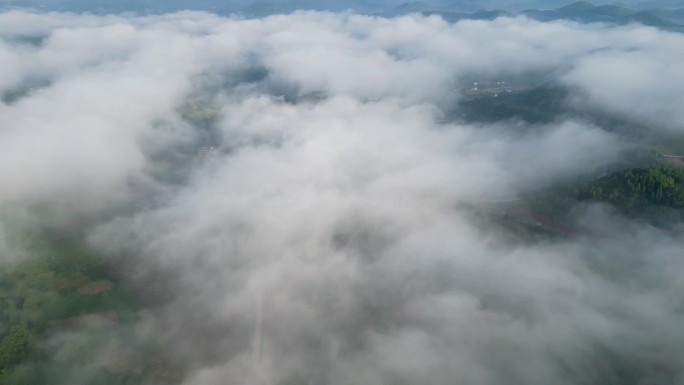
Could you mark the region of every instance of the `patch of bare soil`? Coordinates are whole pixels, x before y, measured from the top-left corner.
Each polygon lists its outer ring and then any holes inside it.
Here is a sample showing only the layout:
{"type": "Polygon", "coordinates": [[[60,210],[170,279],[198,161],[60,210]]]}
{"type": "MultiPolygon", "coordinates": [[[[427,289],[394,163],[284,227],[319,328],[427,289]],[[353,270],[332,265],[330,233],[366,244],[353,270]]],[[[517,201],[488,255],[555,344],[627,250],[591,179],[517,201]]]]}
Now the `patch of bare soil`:
{"type": "Polygon", "coordinates": [[[672,156],[664,155],[665,159],[667,160],[669,164],[678,167],[684,167],[684,157],[678,156],[672,156]]]}
{"type": "Polygon", "coordinates": [[[106,311],[108,312],[95,313],[49,321],[48,326],[49,328],[61,331],[103,330],[117,325],[119,321],[117,313],[114,311],[106,311]]]}
{"type": "Polygon", "coordinates": [[[89,295],[91,296],[110,291],[114,288],[114,282],[107,280],[101,280],[93,282],[84,285],[79,288],[77,292],[82,295],[89,295]]]}
{"type": "Polygon", "coordinates": [[[83,277],[76,277],[78,278],[68,279],[63,279],[57,282],[56,285],[56,289],[60,291],[65,290],[70,290],[74,288],[79,287],[83,285],[87,282],[87,278],[83,277]]]}
{"type": "Polygon", "coordinates": [[[103,361],[103,367],[111,373],[120,374],[130,372],[134,372],[139,373],[143,371],[142,363],[144,362],[140,354],[131,348],[118,346],[119,347],[114,347],[106,348],[98,354],[99,358],[103,361]]]}

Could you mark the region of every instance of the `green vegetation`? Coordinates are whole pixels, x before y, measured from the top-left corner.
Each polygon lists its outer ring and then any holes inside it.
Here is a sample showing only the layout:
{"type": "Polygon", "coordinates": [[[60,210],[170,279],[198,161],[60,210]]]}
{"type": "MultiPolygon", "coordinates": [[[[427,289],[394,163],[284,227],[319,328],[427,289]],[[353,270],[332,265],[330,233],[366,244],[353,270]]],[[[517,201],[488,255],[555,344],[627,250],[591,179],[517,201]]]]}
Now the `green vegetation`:
{"type": "Polygon", "coordinates": [[[460,107],[464,111],[466,120],[473,121],[492,122],[516,118],[531,123],[549,123],[556,119],[564,110],[564,105],[568,90],[558,87],[540,87],[520,92],[504,92],[495,97],[490,95],[465,100],[460,103],[460,107]]]}
{"type": "Polygon", "coordinates": [[[12,326],[8,335],[0,341],[0,370],[3,371],[8,370],[22,361],[29,357],[34,349],[34,336],[27,328],[21,325],[12,326]]]}
{"type": "Polygon", "coordinates": [[[684,169],[659,164],[622,170],[595,180],[563,186],[534,196],[520,203],[527,210],[561,223],[568,221],[573,207],[579,202],[599,202],[608,203],[624,214],[650,221],[657,220],[659,215],[666,212],[674,214],[684,209],[684,169]]]}
{"type": "Polygon", "coordinates": [[[608,202],[624,209],[630,209],[652,205],[657,206],[663,206],[680,209],[684,208],[684,170],[666,166],[651,166],[649,167],[631,169],[615,173],[609,176],[601,178],[591,183],[586,183],[570,190],[572,195],[580,200],[592,200],[608,202]]]}
{"type": "Polygon", "coordinates": [[[536,243],[556,239],[562,239],[566,237],[568,233],[564,229],[538,222],[527,207],[518,207],[513,204],[503,205],[471,206],[464,206],[463,208],[475,225],[481,229],[497,235],[490,240],[494,244],[529,243],[536,243]]]}
{"type": "Polygon", "coordinates": [[[567,237],[583,233],[583,229],[574,227],[577,204],[583,202],[598,202],[607,203],[626,216],[633,217],[659,227],[668,227],[684,221],[684,169],[660,164],[632,168],[616,172],[598,179],[561,186],[530,196],[525,199],[467,207],[475,223],[498,233],[498,239],[516,242],[532,243],[567,237]]]}
{"type": "MultiPolygon", "coordinates": [[[[632,142],[633,147],[645,150],[651,150],[663,155],[684,155],[684,141],[681,135],[668,133],[664,130],[655,130],[646,122],[618,115],[587,105],[579,105],[568,101],[571,94],[577,92],[558,84],[548,83],[538,86],[531,85],[542,82],[547,78],[551,78],[552,74],[531,74],[524,78],[515,79],[515,85],[506,90],[489,87],[486,80],[480,80],[481,91],[464,91],[464,98],[459,102],[458,107],[448,118],[470,122],[488,123],[513,120],[535,125],[542,125],[570,118],[593,124],[607,131],[619,134],[632,142]]],[[[528,129],[528,125],[509,126],[515,130],[528,129]]]]}
{"type": "Polygon", "coordinates": [[[16,243],[28,254],[17,261],[0,265],[0,384],[71,384],[77,376],[91,384],[142,384],[145,372],[139,357],[144,346],[138,342],[132,324],[136,308],[134,299],[130,292],[117,282],[109,267],[78,240],[71,239],[50,241],[48,235],[37,234],[25,235],[16,243]],[[112,357],[96,363],[93,357],[112,357]]]}
{"type": "Polygon", "coordinates": [[[663,138],[660,140],[654,141],[650,143],[642,144],[644,148],[652,150],[660,154],[665,155],[684,155],[684,140],[679,136],[674,138],[670,137],[663,138]]]}

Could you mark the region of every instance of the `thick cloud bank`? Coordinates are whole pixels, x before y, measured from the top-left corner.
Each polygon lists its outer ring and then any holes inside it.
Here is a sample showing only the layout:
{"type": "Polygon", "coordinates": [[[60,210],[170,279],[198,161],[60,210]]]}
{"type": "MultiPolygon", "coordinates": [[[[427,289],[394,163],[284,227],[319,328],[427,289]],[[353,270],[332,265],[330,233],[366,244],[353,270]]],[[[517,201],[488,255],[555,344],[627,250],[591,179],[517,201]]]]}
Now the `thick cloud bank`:
{"type": "Polygon", "coordinates": [[[531,244],[506,242],[496,232],[474,225],[462,206],[516,198],[521,194],[592,170],[618,157],[623,138],[582,120],[562,119],[546,126],[523,129],[515,122],[486,126],[450,120],[466,81],[545,74],[572,89],[568,102],[636,120],[659,132],[684,133],[684,36],[636,25],[613,27],[504,18],[489,22],[465,21],[451,25],[436,17],[377,18],[344,14],[304,13],[253,20],[228,19],[196,12],[150,17],[104,17],[12,12],[0,15],[0,93],[5,96],[0,108],[0,205],[4,210],[41,207],[46,219],[62,224],[84,216],[95,222],[88,239],[112,255],[125,255],[134,284],[163,298],[142,315],[141,329],[161,344],[187,372],[185,384],[367,384],[633,384],[684,383],[684,342],[681,240],[678,234],[635,223],[597,208],[581,216],[595,235],[531,244]]]}

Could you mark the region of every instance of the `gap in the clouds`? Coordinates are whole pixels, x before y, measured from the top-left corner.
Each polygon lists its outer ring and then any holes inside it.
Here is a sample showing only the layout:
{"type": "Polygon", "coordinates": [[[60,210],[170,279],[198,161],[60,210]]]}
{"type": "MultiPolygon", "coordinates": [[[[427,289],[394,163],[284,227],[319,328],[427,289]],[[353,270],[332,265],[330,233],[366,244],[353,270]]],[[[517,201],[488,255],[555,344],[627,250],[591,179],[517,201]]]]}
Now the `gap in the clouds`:
{"type": "MultiPolygon", "coordinates": [[[[153,41],[120,77],[136,79],[112,94],[102,89],[103,104],[67,106],[59,96],[48,102],[50,108],[100,116],[76,135],[1,136],[19,149],[1,165],[8,197],[0,209],[0,253],[0,291],[0,384],[270,384],[275,385],[436,384],[615,384],[674,383],[681,372],[682,335],[681,236],[684,225],[684,139],[674,129],[657,127],[650,109],[634,119],[619,108],[601,108],[583,89],[565,80],[566,62],[553,71],[538,63],[517,62],[527,70],[474,71],[450,54],[454,44],[415,51],[436,67],[406,67],[400,52],[373,41],[355,51],[346,46],[348,36],[382,40],[373,30],[409,20],[361,19],[368,33],[344,33],[326,42],[297,41],[297,32],[269,47],[268,38],[295,23],[309,23],[329,36],[328,26],[315,24],[323,14],[305,14],[251,21],[208,20],[219,32],[193,40],[177,23],[180,15],[146,19],[135,33],[153,41]],[[345,48],[336,71],[314,57],[289,55],[301,46],[316,45],[335,51],[338,37],[345,48]],[[370,51],[401,60],[357,62],[370,51]],[[248,32],[257,35],[258,43],[239,40],[248,32]],[[122,171],[114,166],[138,159],[122,171]],[[95,133],[98,140],[76,141],[95,133]],[[107,171],[122,177],[106,181],[107,171]],[[165,88],[171,81],[188,86],[165,88]],[[102,177],[104,188],[91,188],[102,177]]],[[[30,118],[7,123],[10,130],[34,133],[33,123],[46,123],[51,132],[70,133],[76,129],[58,114],[33,115],[34,101],[45,102],[35,84],[21,79],[5,93],[1,110],[30,118]]],[[[99,85],[98,76],[109,79],[120,58],[104,54],[104,59],[64,64],[75,71],[60,81],[99,85]]],[[[569,35],[585,32],[598,42],[616,31],[553,24],[569,35]]],[[[540,27],[523,19],[505,19],[519,30],[540,27]]],[[[414,17],[413,28],[429,27],[435,19],[414,17]]],[[[567,63],[598,52],[580,49],[567,63]]],[[[478,36],[493,24],[472,24],[478,36]]],[[[546,54],[542,40],[528,44],[546,54]]],[[[208,15],[192,14],[198,24],[208,15]]],[[[496,41],[510,39],[496,30],[496,41]]]]}
{"type": "Polygon", "coordinates": [[[592,104],[586,92],[563,81],[560,74],[555,72],[535,72],[522,75],[471,75],[460,78],[459,92],[462,96],[456,105],[450,110],[446,110],[442,123],[455,122],[485,124],[508,122],[522,124],[512,124],[511,128],[527,129],[574,119],[588,123],[608,132],[614,133],[622,139],[648,150],[657,149],[663,154],[677,154],[684,143],[684,136],[675,131],[659,126],[651,120],[624,116],[592,104]]]}
{"type": "Polygon", "coordinates": [[[44,228],[39,225],[29,225],[11,233],[10,246],[22,254],[21,260],[10,263],[3,261],[0,266],[0,318],[0,322],[1,381],[8,384],[72,383],[76,379],[84,376],[91,379],[92,383],[138,383],[145,380],[164,381],[181,379],[180,372],[168,363],[164,354],[154,342],[141,333],[140,301],[138,292],[125,281],[126,266],[118,265],[112,258],[104,256],[87,245],[82,234],[83,228],[76,228],[72,225],[68,228],[62,227],[44,228]]]}
{"type": "Polygon", "coordinates": [[[2,96],[2,102],[8,105],[14,104],[26,98],[32,97],[51,85],[51,80],[44,78],[37,78],[33,79],[25,79],[18,85],[12,88],[6,90],[2,96]]]}
{"type": "Polygon", "coordinates": [[[18,34],[14,35],[8,34],[2,36],[1,40],[9,44],[29,47],[30,48],[38,48],[42,47],[49,36],[41,34],[18,34]]]}

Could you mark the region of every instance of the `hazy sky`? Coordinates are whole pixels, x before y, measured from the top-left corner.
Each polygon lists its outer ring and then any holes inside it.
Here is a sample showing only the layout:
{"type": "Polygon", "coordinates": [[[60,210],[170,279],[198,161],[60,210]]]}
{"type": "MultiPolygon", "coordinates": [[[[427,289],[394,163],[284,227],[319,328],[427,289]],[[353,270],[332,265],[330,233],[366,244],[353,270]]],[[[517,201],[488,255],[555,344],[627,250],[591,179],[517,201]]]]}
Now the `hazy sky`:
{"type": "Polygon", "coordinates": [[[616,159],[626,139],[581,120],[567,118],[530,130],[513,121],[490,125],[444,122],[445,112],[456,108],[463,80],[508,78],[533,73],[552,74],[571,91],[570,104],[636,120],[658,132],[684,134],[684,36],[637,25],[611,27],[564,22],[542,23],[521,18],[447,23],[436,17],[411,16],[393,19],[311,12],[243,21],[194,12],[148,17],[36,14],[16,11],[0,14],[0,90],[7,98],[0,106],[0,207],[6,211],[47,207],[40,220],[68,226],[78,218],[99,218],[89,232],[89,242],[114,256],[128,255],[134,283],[163,291],[170,301],[141,315],[140,331],[189,368],[188,385],[239,384],[511,384],[684,383],[684,327],[680,321],[684,291],[681,229],[667,231],[621,217],[603,206],[578,208],[578,223],[597,235],[531,244],[506,242],[496,231],[475,225],[463,205],[518,197],[520,193],[571,177],[616,159]]]}
{"type": "MultiPolygon", "coordinates": [[[[552,9],[561,7],[577,2],[573,0],[435,0],[414,1],[394,0],[229,0],[127,0],[123,1],[103,0],[0,0],[0,5],[21,6],[31,6],[41,10],[55,10],[75,12],[120,13],[126,11],[154,12],[158,13],[191,9],[223,13],[228,12],[246,12],[252,16],[288,12],[299,9],[309,9],[335,11],[350,9],[363,13],[371,13],[391,11],[398,7],[408,7],[445,10],[459,12],[472,12],[484,9],[491,10],[521,11],[527,9],[552,9]]],[[[589,2],[595,5],[618,5],[643,10],[657,8],[676,9],[684,6],[679,0],[594,0],[589,2]]]]}

